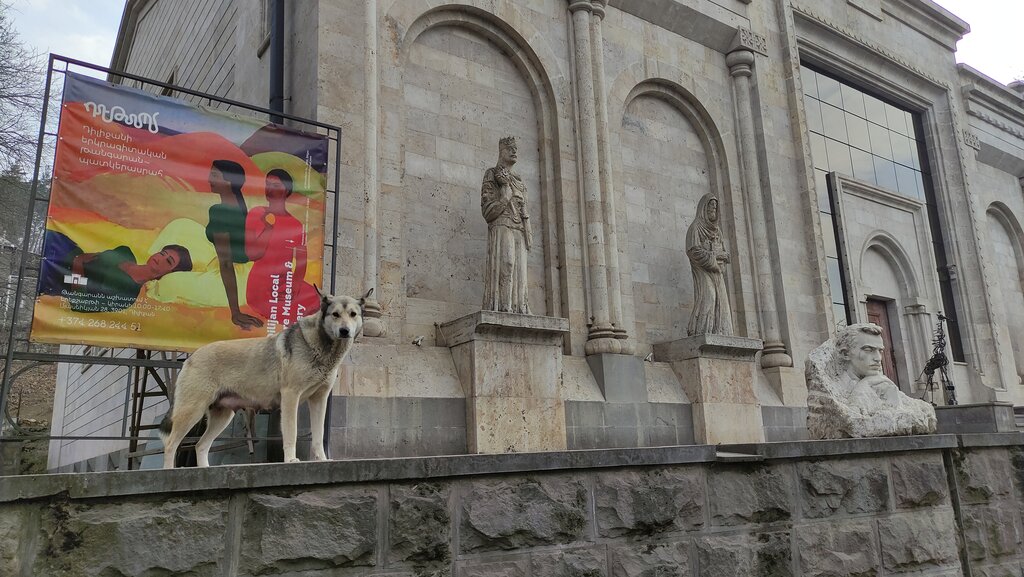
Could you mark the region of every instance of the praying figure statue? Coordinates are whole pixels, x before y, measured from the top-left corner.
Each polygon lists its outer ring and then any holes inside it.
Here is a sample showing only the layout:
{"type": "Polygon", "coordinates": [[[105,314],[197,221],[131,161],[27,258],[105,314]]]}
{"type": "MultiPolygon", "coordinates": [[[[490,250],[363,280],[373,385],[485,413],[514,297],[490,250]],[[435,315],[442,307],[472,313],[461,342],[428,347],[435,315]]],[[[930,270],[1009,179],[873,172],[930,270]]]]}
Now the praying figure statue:
{"type": "Polygon", "coordinates": [[[808,430],[811,439],[826,439],[925,434],[934,433],[937,425],[935,410],[928,402],[907,396],[883,373],[882,362],[884,347],[882,328],[877,325],[865,323],[841,328],[836,336],[811,351],[806,362],[806,374],[808,389],[808,430]]]}
{"type": "Polygon", "coordinates": [[[483,179],[481,194],[481,209],[488,226],[487,261],[484,280],[484,310],[530,314],[527,293],[527,257],[532,245],[532,233],[526,203],[526,187],[521,178],[511,170],[517,159],[517,144],[514,137],[500,138],[498,162],[495,167],[487,169],[483,179]]]}
{"type": "Polygon", "coordinates": [[[694,285],[694,305],[686,332],[689,336],[707,334],[732,335],[733,331],[730,305],[725,283],[725,268],[731,259],[724,243],[719,225],[720,219],[719,201],[713,193],[708,193],[701,198],[698,204],[696,217],[688,229],[686,237],[686,253],[690,261],[694,285]]]}

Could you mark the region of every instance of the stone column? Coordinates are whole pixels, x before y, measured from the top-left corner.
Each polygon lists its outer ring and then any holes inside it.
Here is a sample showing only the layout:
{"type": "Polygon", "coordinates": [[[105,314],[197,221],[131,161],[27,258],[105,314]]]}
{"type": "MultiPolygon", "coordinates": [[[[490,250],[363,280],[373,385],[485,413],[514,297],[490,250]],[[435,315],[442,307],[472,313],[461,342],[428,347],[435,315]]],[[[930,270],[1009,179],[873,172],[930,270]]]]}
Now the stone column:
{"type": "MultiPolygon", "coordinates": [[[[379,85],[377,57],[378,53],[377,38],[377,0],[364,0],[365,27],[364,77],[365,81],[364,104],[364,249],[363,285],[358,292],[363,293],[371,288],[377,288],[378,242],[378,229],[377,225],[378,205],[378,100],[379,85]]],[[[386,327],[381,319],[382,315],[380,307],[375,297],[379,290],[375,290],[373,295],[365,302],[363,314],[364,320],[363,335],[370,337],[384,337],[386,327]]]]}
{"type": "Polygon", "coordinates": [[[621,279],[617,241],[615,198],[612,179],[611,145],[607,106],[607,89],[605,81],[602,22],[604,17],[606,0],[593,0],[592,6],[593,14],[591,21],[592,53],[598,144],[600,160],[599,172],[603,203],[604,228],[607,265],[609,300],[609,319],[616,338],[622,341],[622,353],[631,354],[635,351],[635,343],[629,339],[628,331],[623,322],[621,279]]]}
{"type": "Polygon", "coordinates": [[[762,368],[792,367],[792,360],[781,338],[772,264],[766,222],[768,216],[764,209],[764,194],[761,184],[754,123],[754,114],[751,83],[750,79],[753,72],[754,54],[751,50],[741,49],[728,53],[726,63],[734,80],[739,141],[742,164],[744,196],[747,201],[753,247],[757,297],[764,343],[761,361],[762,368]]]}
{"type": "Polygon", "coordinates": [[[577,106],[581,147],[580,156],[585,204],[585,229],[590,287],[590,321],[588,339],[585,348],[587,354],[612,353],[621,352],[621,345],[616,338],[610,320],[608,306],[608,277],[600,184],[600,166],[596,118],[590,23],[592,12],[591,0],[570,0],[569,9],[572,17],[576,71],[577,106]]]}

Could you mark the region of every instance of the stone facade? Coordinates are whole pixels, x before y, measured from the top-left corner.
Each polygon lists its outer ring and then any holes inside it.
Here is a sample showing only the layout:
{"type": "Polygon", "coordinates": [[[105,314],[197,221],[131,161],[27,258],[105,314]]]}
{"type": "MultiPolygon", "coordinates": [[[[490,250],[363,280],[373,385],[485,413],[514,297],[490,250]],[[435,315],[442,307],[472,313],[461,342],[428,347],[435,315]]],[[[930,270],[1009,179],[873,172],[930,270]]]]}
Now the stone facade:
{"type": "MultiPolygon", "coordinates": [[[[799,438],[794,419],[807,407],[801,365],[842,320],[866,322],[868,302],[881,302],[889,317],[898,385],[910,396],[925,395],[919,380],[939,310],[955,319],[952,373],[960,402],[1022,401],[1024,318],[1019,314],[1024,268],[1024,194],[1024,111],[1021,94],[954,62],[954,46],[968,25],[929,0],[720,0],[696,3],[673,0],[467,0],[461,3],[347,0],[287,3],[286,77],[287,112],[344,127],[338,233],[340,270],[333,271],[342,292],[357,294],[376,288],[365,336],[337,387],[338,394],[395,399],[391,404],[414,406],[426,399],[467,399],[471,388],[436,338],[435,327],[480,310],[488,228],[478,214],[480,175],[492,163],[498,137],[516,135],[536,245],[528,257],[529,300],[533,314],[567,319],[559,397],[567,403],[608,401],[605,374],[593,372],[595,355],[647,356],[658,345],[684,338],[694,302],[683,238],[702,195],[719,197],[724,244],[732,257],[726,280],[737,336],[764,341],[749,386],[775,438],[799,438]],[[857,141],[843,123],[856,109],[811,107],[812,95],[826,104],[862,93],[892,108],[903,132],[920,129],[917,155],[901,133],[898,148],[872,149],[837,159],[857,141]],[[854,162],[875,155],[888,171],[904,145],[910,161],[888,180],[854,162]],[[922,175],[919,199],[901,189],[903,173],[922,175]],[[815,76],[835,82],[836,93],[819,94],[815,76]]],[[[259,4],[213,3],[195,25],[168,0],[130,0],[114,60],[116,67],[158,78],[220,78],[218,84],[195,84],[229,97],[262,103],[269,69],[259,4]],[[221,44],[197,43],[194,50],[167,50],[167,39],[188,36],[221,38],[221,44]],[[173,22],[181,34],[157,34],[162,21],[173,22]]],[[[668,363],[654,360],[625,391],[675,390],[673,403],[686,404],[687,374],[675,374],[668,363]]],[[[399,437],[361,437],[349,427],[336,449],[354,457],[397,453],[399,437]]],[[[384,413],[373,416],[383,430],[416,429],[422,424],[389,422],[384,413]]],[[[566,421],[567,431],[589,426],[566,421]]]]}
{"type": "Polygon", "coordinates": [[[406,459],[0,478],[0,573],[7,575],[197,575],[487,576],[664,576],[795,577],[874,575],[958,576],[963,575],[1021,575],[1024,554],[1022,446],[1019,433],[766,444],[730,447],[722,454],[708,446],[406,459]]]}

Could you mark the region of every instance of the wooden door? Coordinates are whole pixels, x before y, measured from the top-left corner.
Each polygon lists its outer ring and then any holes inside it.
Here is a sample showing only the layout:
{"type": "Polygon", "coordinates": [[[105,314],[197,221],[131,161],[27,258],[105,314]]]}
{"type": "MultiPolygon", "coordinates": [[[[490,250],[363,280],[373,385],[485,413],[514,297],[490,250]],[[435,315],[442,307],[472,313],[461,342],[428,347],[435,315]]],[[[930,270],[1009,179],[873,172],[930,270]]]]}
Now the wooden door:
{"type": "Polygon", "coordinates": [[[887,302],[882,300],[868,299],[866,303],[867,315],[868,321],[877,325],[883,329],[883,342],[885,348],[882,361],[884,374],[899,387],[899,381],[898,374],[896,370],[895,355],[895,350],[893,346],[891,326],[887,314],[887,302]]]}

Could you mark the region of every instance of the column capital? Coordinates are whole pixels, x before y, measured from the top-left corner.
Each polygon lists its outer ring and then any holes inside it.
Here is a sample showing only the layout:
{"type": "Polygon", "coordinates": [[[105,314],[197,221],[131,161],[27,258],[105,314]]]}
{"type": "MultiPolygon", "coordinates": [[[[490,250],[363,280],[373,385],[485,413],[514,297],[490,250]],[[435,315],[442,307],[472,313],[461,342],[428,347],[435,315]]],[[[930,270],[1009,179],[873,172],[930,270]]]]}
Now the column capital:
{"type": "Polygon", "coordinates": [[[603,19],[606,13],[606,8],[607,0],[592,0],[592,11],[595,17],[599,19],[603,19]]]}
{"type": "Polygon", "coordinates": [[[593,11],[593,6],[590,0],[569,0],[569,9],[570,13],[574,13],[581,10],[589,11],[593,11]]]}
{"type": "Polygon", "coordinates": [[[741,49],[730,52],[726,57],[726,64],[729,69],[731,76],[735,77],[744,76],[748,77],[752,75],[752,70],[755,58],[754,53],[750,50],[744,49],[741,49]]]}

